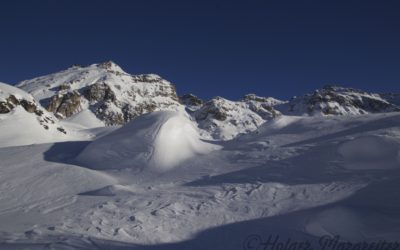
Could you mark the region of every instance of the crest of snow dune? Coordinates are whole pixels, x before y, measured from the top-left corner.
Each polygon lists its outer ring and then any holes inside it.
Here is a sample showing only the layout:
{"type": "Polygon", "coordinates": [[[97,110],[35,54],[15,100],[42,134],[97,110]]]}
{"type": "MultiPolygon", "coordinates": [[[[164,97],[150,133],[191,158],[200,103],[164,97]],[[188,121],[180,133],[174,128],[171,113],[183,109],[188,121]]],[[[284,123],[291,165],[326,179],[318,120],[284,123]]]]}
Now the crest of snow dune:
{"type": "Polygon", "coordinates": [[[173,112],[171,111],[161,111],[142,116],[127,124],[120,129],[91,143],[78,157],[78,161],[94,169],[109,169],[132,168],[142,170],[148,168],[154,171],[162,171],[169,170],[195,155],[208,153],[219,148],[218,146],[201,141],[197,129],[193,124],[184,111],[173,112]]]}

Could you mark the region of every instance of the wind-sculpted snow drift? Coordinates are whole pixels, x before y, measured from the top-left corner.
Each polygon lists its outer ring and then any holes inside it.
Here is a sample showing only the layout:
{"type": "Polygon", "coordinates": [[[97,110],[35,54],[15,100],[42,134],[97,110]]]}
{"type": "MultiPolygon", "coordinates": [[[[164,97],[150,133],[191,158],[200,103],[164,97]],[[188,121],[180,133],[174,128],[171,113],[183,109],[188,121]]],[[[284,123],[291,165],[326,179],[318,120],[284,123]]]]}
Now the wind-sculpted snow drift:
{"type": "Polygon", "coordinates": [[[175,112],[169,111],[161,111],[145,115],[129,123],[120,129],[91,143],[77,158],[79,162],[94,169],[110,169],[133,168],[140,170],[147,168],[156,171],[162,171],[170,169],[197,154],[204,154],[220,148],[218,146],[201,141],[198,134],[197,129],[186,114],[182,111],[175,112]]]}

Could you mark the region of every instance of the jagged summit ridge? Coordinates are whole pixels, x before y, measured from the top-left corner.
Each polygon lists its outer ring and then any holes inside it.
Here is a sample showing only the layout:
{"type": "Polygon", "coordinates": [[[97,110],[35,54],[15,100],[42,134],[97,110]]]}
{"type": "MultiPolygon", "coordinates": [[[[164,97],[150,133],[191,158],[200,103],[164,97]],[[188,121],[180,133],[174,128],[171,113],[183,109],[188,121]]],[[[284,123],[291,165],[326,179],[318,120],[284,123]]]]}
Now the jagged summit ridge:
{"type": "Polygon", "coordinates": [[[240,100],[234,101],[228,100],[222,97],[216,97],[209,100],[203,100],[193,94],[186,94],[178,97],[175,87],[172,83],[155,74],[145,74],[133,75],[126,72],[113,61],[108,61],[87,66],[74,65],[63,71],[21,82],[17,86],[31,94],[48,111],[52,113],[59,119],[83,123],[86,128],[113,125],[123,125],[141,115],[157,111],[175,111],[183,107],[198,124],[203,136],[209,139],[230,139],[242,133],[246,133],[257,129],[260,125],[281,115],[309,116],[320,115],[358,115],[372,113],[399,111],[399,99],[397,94],[380,94],[369,93],[361,90],[333,85],[328,85],[311,93],[292,98],[288,101],[284,101],[271,97],[265,97],[254,94],[244,95],[240,100]],[[83,120],[96,121],[88,123],[83,120]]]}
{"type": "Polygon", "coordinates": [[[312,93],[297,97],[293,97],[289,102],[282,104],[277,107],[283,113],[289,115],[358,115],[370,113],[391,112],[400,110],[396,105],[387,101],[378,94],[370,93],[358,89],[328,85],[316,90],[312,93]]]}
{"type": "Polygon", "coordinates": [[[201,129],[205,130],[207,135],[214,139],[231,139],[238,135],[238,134],[245,133],[256,130],[263,123],[280,115],[280,112],[274,109],[271,105],[270,100],[265,99],[255,100],[246,99],[239,101],[231,101],[221,97],[216,97],[206,102],[197,110],[193,114],[201,129]]]}

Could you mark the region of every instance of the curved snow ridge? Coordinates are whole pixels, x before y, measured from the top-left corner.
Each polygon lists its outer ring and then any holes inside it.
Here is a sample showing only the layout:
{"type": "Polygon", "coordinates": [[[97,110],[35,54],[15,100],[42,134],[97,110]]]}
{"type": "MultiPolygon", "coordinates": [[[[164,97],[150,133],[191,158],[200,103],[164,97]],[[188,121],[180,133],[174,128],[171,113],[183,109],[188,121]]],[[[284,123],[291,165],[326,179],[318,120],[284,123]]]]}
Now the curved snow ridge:
{"type": "Polygon", "coordinates": [[[139,117],[116,131],[93,142],[86,147],[77,158],[77,161],[93,169],[112,169],[133,168],[139,171],[147,169],[154,171],[165,171],[173,168],[185,161],[196,155],[205,154],[222,147],[201,141],[197,128],[184,111],[181,110],[176,112],[170,111],[164,111],[156,112],[139,117]]]}

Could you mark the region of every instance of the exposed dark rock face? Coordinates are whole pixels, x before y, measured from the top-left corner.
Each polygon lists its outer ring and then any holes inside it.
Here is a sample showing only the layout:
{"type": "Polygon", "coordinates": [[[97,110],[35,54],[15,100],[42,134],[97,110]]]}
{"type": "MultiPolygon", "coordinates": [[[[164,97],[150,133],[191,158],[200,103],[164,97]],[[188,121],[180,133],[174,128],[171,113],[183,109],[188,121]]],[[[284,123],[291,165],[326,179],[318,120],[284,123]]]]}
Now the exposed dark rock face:
{"type": "Polygon", "coordinates": [[[54,95],[50,100],[47,110],[54,113],[58,118],[62,118],[69,117],[79,111],[81,107],[81,96],[78,91],[74,91],[72,92],[68,92],[64,94],[62,94],[54,95]]]}
{"type": "Polygon", "coordinates": [[[12,110],[11,109],[6,102],[0,102],[0,114],[3,114],[8,113],[12,110]]]}
{"type": "Polygon", "coordinates": [[[281,115],[281,113],[273,108],[273,107],[266,103],[264,103],[262,102],[257,104],[252,102],[248,102],[248,105],[249,109],[261,116],[264,120],[268,120],[268,119],[277,117],[277,116],[281,115]]]}
{"type": "Polygon", "coordinates": [[[221,97],[216,97],[205,103],[192,114],[198,123],[200,128],[208,131],[213,138],[218,139],[230,139],[240,133],[245,133],[256,129],[266,121],[280,115],[280,112],[275,110],[272,106],[268,105],[270,100],[262,98],[256,100],[250,99],[235,102],[227,100],[221,97]]]}
{"type": "Polygon", "coordinates": [[[180,97],[179,98],[181,104],[188,106],[199,106],[203,105],[203,100],[194,95],[190,93],[188,94],[186,94],[180,97]]]}
{"type": "Polygon", "coordinates": [[[61,91],[65,90],[69,90],[71,88],[70,84],[64,83],[65,84],[61,84],[59,87],[60,92],[61,91]]]}
{"type": "Polygon", "coordinates": [[[84,90],[84,94],[85,98],[89,100],[92,103],[102,101],[110,101],[112,102],[116,100],[116,98],[115,94],[108,85],[107,85],[103,83],[97,83],[92,85],[88,86],[86,90],[84,90]]]}
{"type": "MultiPolygon", "coordinates": [[[[30,100],[28,100],[21,98],[17,98],[15,95],[11,94],[2,101],[0,101],[0,114],[4,114],[9,113],[14,109],[19,106],[21,106],[26,112],[31,113],[37,116],[37,119],[39,123],[44,129],[48,130],[50,125],[55,124],[55,122],[54,117],[48,114],[46,115],[42,107],[35,102],[30,100]]],[[[65,129],[61,127],[59,127],[59,131],[65,134],[67,133],[65,129]]]]}
{"type": "Polygon", "coordinates": [[[229,111],[229,108],[224,105],[223,105],[221,97],[217,97],[215,98],[210,100],[205,103],[204,104],[195,114],[196,120],[204,120],[208,118],[213,118],[219,121],[224,121],[227,117],[227,111],[229,111]]]}
{"type": "Polygon", "coordinates": [[[22,99],[21,100],[17,99],[14,95],[10,95],[5,101],[0,102],[0,113],[8,113],[17,106],[22,106],[27,112],[31,113],[35,112],[36,113],[40,113],[38,109],[37,108],[37,104],[33,102],[22,99]]]}
{"type": "Polygon", "coordinates": [[[243,95],[242,101],[247,102],[256,102],[263,103],[269,106],[275,106],[275,105],[283,103],[283,101],[270,97],[264,97],[258,96],[254,94],[248,94],[244,96],[243,95]]]}

